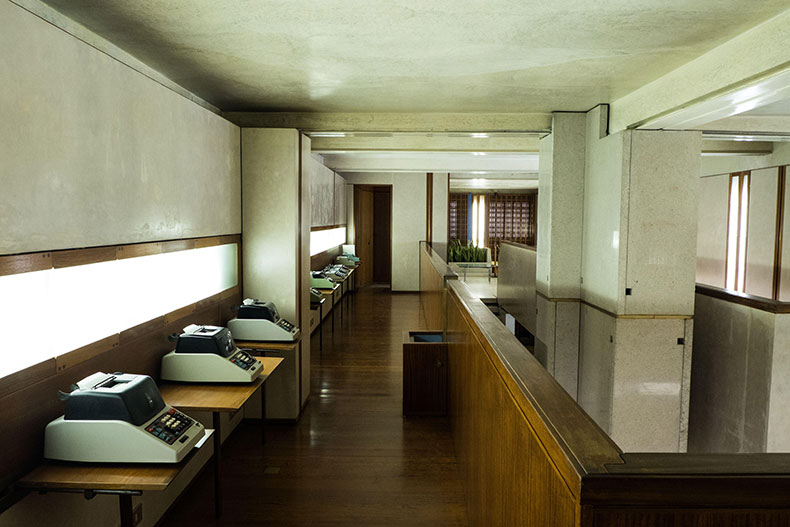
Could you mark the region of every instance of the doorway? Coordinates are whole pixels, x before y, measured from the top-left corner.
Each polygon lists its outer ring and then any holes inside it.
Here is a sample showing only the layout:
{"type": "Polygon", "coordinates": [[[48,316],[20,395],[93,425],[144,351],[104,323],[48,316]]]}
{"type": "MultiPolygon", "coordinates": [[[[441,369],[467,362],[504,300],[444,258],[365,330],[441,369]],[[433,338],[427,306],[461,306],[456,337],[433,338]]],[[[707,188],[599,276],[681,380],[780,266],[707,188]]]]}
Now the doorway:
{"type": "Polygon", "coordinates": [[[392,267],[392,257],[391,253],[392,239],[392,185],[355,185],[354,192],[354,215],[356,251],[361,260],[358,279],[360,287],[373,283],[391,285],[392,267]]]}

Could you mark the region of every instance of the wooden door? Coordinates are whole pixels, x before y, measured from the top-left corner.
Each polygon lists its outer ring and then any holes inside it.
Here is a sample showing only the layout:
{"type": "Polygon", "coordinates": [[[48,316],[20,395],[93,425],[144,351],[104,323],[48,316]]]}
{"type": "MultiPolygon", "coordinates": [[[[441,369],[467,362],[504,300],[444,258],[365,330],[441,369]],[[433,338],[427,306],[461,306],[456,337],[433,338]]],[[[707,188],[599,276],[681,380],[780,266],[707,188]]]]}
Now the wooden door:
{"type": "Polygon", "coordinates": [[[355,184],[354,191],[354,221],[356,253],[360,260],[360,265],[357,271],[357,285],[361,287],[372,283],[373,279],[374,258],[373,245],[374,223],[374,192],[355,184]]]}
{"type": "Polygon", "coordinates": [[[373,202],[374,206],[373,235],[373,282],[380,283],[391,284],[391,194],[391,187],[375,188],[373,202]]]}

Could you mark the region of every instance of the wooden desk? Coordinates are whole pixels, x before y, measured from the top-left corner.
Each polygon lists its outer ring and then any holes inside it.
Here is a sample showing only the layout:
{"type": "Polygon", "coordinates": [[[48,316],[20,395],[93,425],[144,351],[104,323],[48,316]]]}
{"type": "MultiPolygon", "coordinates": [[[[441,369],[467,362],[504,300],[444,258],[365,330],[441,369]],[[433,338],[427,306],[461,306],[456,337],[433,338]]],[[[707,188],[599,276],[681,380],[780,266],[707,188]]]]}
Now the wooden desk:
{"type": "Polygon", "coordinates": [[[206,434],[197,445],[181,462],[173,464],[99,464],[68,462],[46,460],[39,466],[16,483],[18,487],[36,490],[43,492],[70,492],[83,493],[86,499],[90,499],[99,494],[118,495],[121,527],[130,527],[134,526],[132,503],[132,496],[139,496],[144,491],[164,491],[185,468],[190,464],[201,446],[205,443],[212,434],[216,438],[219,434],[208,428],[206,434]]]}
{"type": "MultiPolygon", "coordinates": [[[[220,482],[221,472],[221,426],[220,413],[236,413],[254,393],[260,388],[262,409],[265,408],[265,391],[261,386],[283,359],[274,357],[254,357],[263,364],[263,370],[258,378],[254,382],[247,384],[165,383],[160,386],[160,392],[166,403],[187,413],[191,411],[211,411],[214,430],[215,484],[215,509],[216,517],[220,517],[222,511],[221,488],[220,482]]],[[[265,414],[262,410],[261,425],[261,442],[265,443],[265,414]]]]}
{"type": "MultiPolygon", "coordinates": [[[[341,287],[340,283],[335,283],[334,287],[330,289],[331,288],[317,288],[319,292],[330,297],[332,300],[330,307],[330,311],[332,311],[336,302],[334,296],[336,291],[341,287]]],[[[332,331],[334,334],[334,315],[332,315],[332,331]]]]}
{"type": "Polygon", "coordinates": [[[318,310],[318,322],[316,328],[319,332],[319,351],[322,352],[323,342],[323,333],[322,329],[323,313],[323,306],[326,301],[326,298],[322,296],[319,302],[311,302],[310,310],[318,310]]]}

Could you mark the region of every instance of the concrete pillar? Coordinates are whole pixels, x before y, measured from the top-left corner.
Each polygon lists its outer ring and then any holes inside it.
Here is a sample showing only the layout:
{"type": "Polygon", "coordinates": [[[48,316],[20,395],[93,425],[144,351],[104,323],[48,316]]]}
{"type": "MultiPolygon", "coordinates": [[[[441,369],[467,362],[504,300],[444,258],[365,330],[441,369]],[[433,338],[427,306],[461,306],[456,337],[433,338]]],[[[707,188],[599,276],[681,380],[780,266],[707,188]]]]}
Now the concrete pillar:
{"type": "Polygon", "coordinates": [[[302,330],[301,340],[297,348],[294,362],[288,357],[266,384],[267,417],[277,419],[297,419],[309,393],[310,381],[309,282],[310,260],[309,249],[311,209],[309,175],[301,169],[310,163],[310,139],[294,129],[269,129],[243,128],[242,133],[242,174],[243,296],[273,301],[282,317],[297,324],[302,330]]]}
{"type": "Polygon", "coordinates": [[[540,156],[536,287],[537,295],[537,312],[535,353],[538,358],[572,397],[577,398],[579,338],[581,261],[584,191],[586,113],[555,113],[553,117],[552,133],[540,141],[540,156]]]}
{"type": "Polygon", "coordinates": [[[445,260],[448,241],[448,213],[449,181],[449,173],[439,173],[433,172],[433,184],[432,205],[433,209],[432,218],[432,241],[433,249],[445,260]]]}
{"type": "Polygon", "coordinates": [[[583,234],[581,269],[581,310],[578,400],[588,413],[605,429],[624,451],[685,451],[687,441],[688,403],[695,280],[695,262],[697,217],[696,202],[701,145],[701,133],[629,130],[606,136],[607,108],[599,106],[587,113],[585,160],[583,234]]]}

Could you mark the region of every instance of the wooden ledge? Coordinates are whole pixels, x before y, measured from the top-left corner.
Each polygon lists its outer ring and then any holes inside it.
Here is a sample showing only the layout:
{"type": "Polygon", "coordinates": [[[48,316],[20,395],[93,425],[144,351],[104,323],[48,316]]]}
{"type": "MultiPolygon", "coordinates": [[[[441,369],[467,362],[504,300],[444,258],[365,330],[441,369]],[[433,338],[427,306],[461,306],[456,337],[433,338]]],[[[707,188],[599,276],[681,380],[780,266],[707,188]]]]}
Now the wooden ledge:
{"type": "Polygon", "coordinates": [[[790,313],[790,303],[733,291],[698,283],[696,286],[696,293],[725,301],[776,314],[785,314],[790,313]]]}

